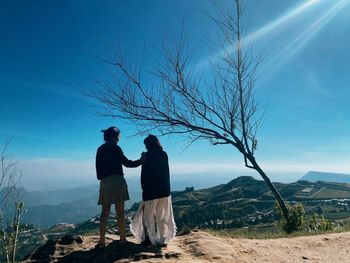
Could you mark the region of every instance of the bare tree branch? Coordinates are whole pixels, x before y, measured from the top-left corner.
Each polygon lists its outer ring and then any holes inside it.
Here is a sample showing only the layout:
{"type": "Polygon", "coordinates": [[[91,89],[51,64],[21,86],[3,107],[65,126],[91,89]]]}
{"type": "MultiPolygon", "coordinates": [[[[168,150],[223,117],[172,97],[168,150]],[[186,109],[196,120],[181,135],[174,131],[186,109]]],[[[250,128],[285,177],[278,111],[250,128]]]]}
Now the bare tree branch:
{"type": "Polygon", "coordinates": [[[214,61],[207,60],[211,66],[206,79],[203,73],[194,72],[192,58],[193,52],[188,49],[186,35],[181,31],[180,40],[162,47],[163,62],[156,65],[149,75],[154,82],[150,84],[145,84],[142,78],[142,65],[136,65],[133,70],[121,56],[104,62],[118,70],[118,80],[112,85],[100,81],[97,91],[91,92],[89,96],[96,99],[103,107],[103,116],[115,117],[132,122],[139,128],[139,134],[157,130],[161,135],[180,134],[187,137],[191,143],[187,146],[198,140],[207,140],[214,145],[230,144],[241,153],[246,167],[256,170],[263,178],[275,196],[282,209],[284,216],[288,220],[289,212],[281,196],[270,180],[258,164],[254,156],[258,144],[257,133],[261,118],[258,114],[256,102],[253,91],[255,83],[257,69],[261,61],[256,58],[249,43],[245,43],[242,34],[242,16],[243,8],[240,0],[234,0],[232,8],[223,7],[217,0],[211,1],[218,12],[218,18],[203,11],[217,26],[217,39],[213,40],[211,44],[216,50],[220,50],[219,54],[214,61]]]}

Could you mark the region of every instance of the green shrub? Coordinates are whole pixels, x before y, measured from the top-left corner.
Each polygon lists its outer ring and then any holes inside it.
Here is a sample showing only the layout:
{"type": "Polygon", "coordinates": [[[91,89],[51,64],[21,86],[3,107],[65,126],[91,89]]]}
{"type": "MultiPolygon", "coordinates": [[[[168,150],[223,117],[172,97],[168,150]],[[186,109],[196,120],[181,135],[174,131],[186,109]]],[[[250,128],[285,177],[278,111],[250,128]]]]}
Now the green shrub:
{"type": "Polygon", "coordinates": [[[308,224],[309,229],[315,231],[324,231],[331,230],[335,227],[334,226],[327,218],[326,220],[322,214],[322,216],[320,219],[317,213],[314,213],[308,224]]]}
{"type": "Polygon", "coordinates": [[[305,212],[304,207],[300,204],[291,205],[287,204],[287,205],[289,212],[289,216],[287,220],[284,217],[281,209],[278,204],[278,207],[280,218],[279,224],[286,233],[291,233],[301,229],[304,224],[304,218],[305,212]]]}

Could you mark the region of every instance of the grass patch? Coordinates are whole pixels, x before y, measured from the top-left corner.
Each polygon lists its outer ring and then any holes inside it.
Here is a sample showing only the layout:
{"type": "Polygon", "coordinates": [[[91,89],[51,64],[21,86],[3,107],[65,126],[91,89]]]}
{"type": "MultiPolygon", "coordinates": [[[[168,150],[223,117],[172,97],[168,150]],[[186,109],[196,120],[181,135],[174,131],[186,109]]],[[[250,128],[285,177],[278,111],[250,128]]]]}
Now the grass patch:
{"type": "Polygon", "coordinates": [[[350,198],[350,193],[349,191],[334,189],[330,189],[326,188],[324,189],[323,189],[319,192],[312,196],[312,198],[319,199],[326,199],[343,198],[350,198]]]}

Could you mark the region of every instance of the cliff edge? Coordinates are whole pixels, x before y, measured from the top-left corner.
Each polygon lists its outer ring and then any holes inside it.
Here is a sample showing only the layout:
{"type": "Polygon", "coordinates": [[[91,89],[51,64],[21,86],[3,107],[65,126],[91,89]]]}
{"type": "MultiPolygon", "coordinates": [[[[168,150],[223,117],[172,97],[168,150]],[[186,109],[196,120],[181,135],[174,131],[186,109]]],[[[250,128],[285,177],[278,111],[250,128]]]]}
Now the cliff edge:
{"type": "Polygon", "coordinates": [[[239,239],[217,236],[201,231],[192,231],[184,235],[178,236],[165,248],[152,247],[148,248],[141,246],[132,238],[128,238],[129,242],[125,244],[118,242],[118,236],[109,234],[107,239],[108,245],[103,249],[94,249],[94,246],[98,240],[98,236],[67,236],[47,241],[47,243],[28,256],[23,262],[97,262],[101,263],[108,262],[130,262],[134,261],[143,262],[231,262],[239,263],[256,262],[262,263],[263,262],[275,263],[280,262],[317,262],[327,263],[342,262],[350,262],[350,232],[336,233],[290,238],[284,238],[263,240],[257,239],[239,239]]]}

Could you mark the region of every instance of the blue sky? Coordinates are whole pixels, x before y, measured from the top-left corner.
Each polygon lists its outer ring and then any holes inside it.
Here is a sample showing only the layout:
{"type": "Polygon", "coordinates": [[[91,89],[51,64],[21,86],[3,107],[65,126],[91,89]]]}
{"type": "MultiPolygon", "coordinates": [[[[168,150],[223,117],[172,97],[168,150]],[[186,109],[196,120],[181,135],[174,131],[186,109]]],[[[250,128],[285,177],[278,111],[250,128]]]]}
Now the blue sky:
{"type": "MultiPolygon", "coordinates": [[[[215,14],[210,1],[201,0],[103,1],[18,1],[2,0],[0,6],[0,143],[14,135],[9,152],[14,160],[18,160],[25,177],[23,184],[34,189],[56,188],[60,186],[86,184],[95,180],[94,159],[96,149],[102,142],[101,129],[113,125],[120,127],[122,134],[121,146],[129,159],[137,158],[144,149],[142,137],[128,137],[135,132],[135,127],[116,120],[96,116],[97,108],[93,101],[83,96],[78,89],[94,87],[96,80],[111,81],[110,69],[91,54],[104,58],[112,58],[120,44],[126,56],[136,62],[143,54],[146,68],[162,61],[158,51],[161,44],[178,36],[183,22],[191,46],[199,45],[196,55],[197,65],[205,67],[205,62],[220,54],[220,50],[208,50],[204,44],[206,37],[215,37],[216,26],[197,9],[215,14]]],[[[348,162],[350,158],[350,108],[349,103],[350,39],[350,0],[312,0],[308,1],[282,0],[267,0],[263,1],[247,0],[246,12],[251,27],[245,38],[253,43],[256,51],[261,51],[266,55],[257,74],[256,97],[264,115],[264,120],[258,135],[259,145],[257,157],[264,169],[276,180],[287,181],[293,180],[311,170],[317,170],[350,173],[348,162]]],[[[216,171],[229,174],[252,174],[243,165],[240,155],[232,147],[212,146],[205,142],[196,143],[184,152],[185,143],[178,137],[166,137],[161,140],[170,157],[173,174],[209,172],[216,171]]],[[[139,170],[126,170],[130,176],[137,176],[139,170]]],[[[230,1],[218,1],[228,7],[230,1]]]]}

